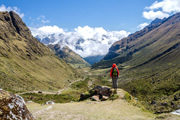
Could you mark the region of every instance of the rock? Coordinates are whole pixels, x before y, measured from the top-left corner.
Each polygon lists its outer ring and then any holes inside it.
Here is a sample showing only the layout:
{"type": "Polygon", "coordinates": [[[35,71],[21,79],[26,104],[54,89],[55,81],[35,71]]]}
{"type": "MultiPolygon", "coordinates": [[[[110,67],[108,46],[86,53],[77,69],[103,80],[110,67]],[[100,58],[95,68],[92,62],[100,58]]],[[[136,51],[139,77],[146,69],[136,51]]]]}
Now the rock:
{"type": "Polygon", "coordinates": [[[180,109],[180,105],[178,105],[177,108],[180,109]]]}
{"type": "Polygon", "coordinates": [[[174,95],[174,100],[177,101],[178,99],[177,95],[174,95]]]}
{"type": "Polygon", "coordinates": [[[80,96],[80,101],[90,98],[92,96],[90,92],[84,92],[86,93],[82,93],[80,96]]]}
{"type": "Polygon", "coordinates": [[[107,96],[102,96],[102,99],[100,100],[104,101],[108,100],[109,97],[107,96]]]}
{"type": "Polygon", "coordinates": [[[84,100],[89,98],[94,101],[99,101],[100,100],[104,101],[108,99],[109,99],[110,95],[111,97],[112,91],[109,87],[99,86],[100,85],[96,86],[92,89],[86,92],[81,94],[80,97],[80,101],[84,100]]]}
{"type": "Polygon", "coordinates": [[[157,103],[154,99],[151,103],[152,105],[157,103]]]}
{"type": "Polygon", "coordinates": [[[99,95],[95,95],[90,98],[92,101],[99,101],[99,95]]]}
{"type": "Polygon", "coordinates": [[[52,101],[47,101],[46,104],[54,105],[55,103],[52,101]]]}
{"type": "Polygon", "coordinates": [[[42,94],[42,91],[39,91],[37,92],[42,94]]]}
{"type": "Polygon", "coordinates": [[[112,95],[111,94],[111,89],[107,87],[97,86],[92,89],[95,90],[97,95],[108,96],[112,95]]]}
{"type": "Polygon", "coordinates": [[[29,120],[34,120],[33,116],[32,115],[28,110],[25,104],[24,99],[20,96],[10,93],[7,92],[3,90],[0,90],[0,120],[26,120],[24,119],[29,120]]]}
{"type": "Polygon", "coordinates": [[[174,105],[174,102],[171,101],[171,105],[174,105]]]}
{"type": "Polygon", "coordinates": [[[165,102],[166,103],[161,103],[161,106],[165,106],[169,105],[165,102]]]}
{"type": "Polygon", "coordinates": [[[32,101],[27,101],[26,103],[28,104],[29,103],[35,103],[32,101]]]}

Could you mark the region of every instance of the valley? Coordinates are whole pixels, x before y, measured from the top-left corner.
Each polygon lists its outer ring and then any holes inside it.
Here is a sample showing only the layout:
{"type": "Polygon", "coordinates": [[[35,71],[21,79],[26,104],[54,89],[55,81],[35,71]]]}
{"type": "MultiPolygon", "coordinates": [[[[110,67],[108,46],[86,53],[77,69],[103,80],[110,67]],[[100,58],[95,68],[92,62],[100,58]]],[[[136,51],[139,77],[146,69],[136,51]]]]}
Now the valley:
{"type": "MultiPolygon", "coordinates": [[[[156,19],[143,29],[132,34],[127,37],[115,42],[110,48],[108,53],[104,56],[100,55],[82,57],[68,47],[60,44],[51,44],[45,45],[33,37],[30,30],[22,20],[15,12],[11,11],[12,12],[0,12],[0,87],[2,88],[0,98],[3,100],[5,95],[3,90],[14,93],[18,95],[7,94],[14,96],[11,98],[21,99],[21,102],[25,100],[27,107],[36,120],[61,120],[105,120],[112,119],[116,120],[121,119],[126,120],[178,120],[180,116],[172,114],[171,112],[180,109],[180,51],[180,13],[177,13],[167,18],[161,19],[156,19]],[[109,75],[113,63],[116,63],[120,73],[118,77],[118,88],[116,92],[112,87],[112,81],[109,75]],[[109,90],[109,94],[102,101],[103,95],[97,92],[94,88],[104,86],[109,90]],[[99,98],[94,101],[93,95],[99,98]],[[54,104],[47,105],[48,100],[49,101],[54,104]]],[[[0,101],[3,110],[8,110],[15,107],[8,104],[9,107],[5,107],[2,101],[0,101]]],[[[0,119],[3,114],[0,109],[0,119]]],[[[80,49],[77,43],[76,47],[80,49]]],[[[106,35],[103,39],[108,38],[106,35]]]]}

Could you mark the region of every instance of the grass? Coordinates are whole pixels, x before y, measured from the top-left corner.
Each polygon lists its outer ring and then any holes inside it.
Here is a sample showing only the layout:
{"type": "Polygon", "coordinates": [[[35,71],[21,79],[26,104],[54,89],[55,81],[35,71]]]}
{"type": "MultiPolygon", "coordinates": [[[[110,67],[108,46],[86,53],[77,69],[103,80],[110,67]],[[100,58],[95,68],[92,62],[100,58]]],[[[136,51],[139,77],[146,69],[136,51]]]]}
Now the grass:
{"type": "Polygon", "coordinates": [[[130,94],[126,92],[124,97],[126,101],[127,100],[129,103],[131,100],[132,99],[130,94]]]}
{"type": "Polygon", "coordinates": [[[125,89],[126,90],[131,94],[139,99],[147,109],[152,111],[156,113],[169,112],[170,112],[177,109],[179,102],[173,100],[174,95],[178,95],[180,88],[180,69],[176,66],[177,67],[169,66],[161,66],[161,68],[156,68],[158,69],[154,70],[153,71],[146,66],[146,68],[144,67],[138,69],[132,70],[130,71],[129,69],[128,73],[125,73],[122,75],[121,76],[124,80],[121,79],[120,83],[120,87],[125,89]],[[169,104],[167,106],[163,106],[160,104],[165,103],[169,104]],[[156,101],[156,103],[152,105],[152,101],[156,101]],[[171,103],[172,101],[174,105],[172,107],[171,103]],[[132,80],[126,80],[127,78],[132,80]]]}
{"type": "Polygon", "coordinates": [[[43,104],[44,104],[48,101],[52,101],[56,103],[67,103],[73,101],[77,101],[80,99],[73,97],[75,96],[71,96],[71,94],[62,94],[58,95],[46,94],[31,93],[27,93],[22,95],[21,95],[25,100],[26,101],[32,101],[36,103],[43,104]]]}
{"type": "MultiPolygon", "coordinates": [[[[0,54],[0,79],[1,77],[0,85],[1,85],[3,89],[7,90],[16,91],[39,90],[56,90],[61,88],[65,86],[68,82],[65,82],[69,79],[73,80],[77,79],[78,75],[78,73],[72,67],[68,65],[62,60],[57,57],[50,52],[48,48],[40,43],[37,42],[38,45],[41,46],[41,50],[44,50],[44,53],[39,54],[33,53],[36,51],[32,52],[28,47],[30,43],[27,43],[25,39],[17,35],[18,36],[23,39],[21,41],[15,40],[17,39],[16,37],[12,37],[8,44],[3,42],[4,41],[0,40],[0,51],[4,54],[0,54]],[[27,54],[31,54],[28,57],[27,54]]],[[[36,46],[33,46],[33,48],[36,49],[36,46]]]]}

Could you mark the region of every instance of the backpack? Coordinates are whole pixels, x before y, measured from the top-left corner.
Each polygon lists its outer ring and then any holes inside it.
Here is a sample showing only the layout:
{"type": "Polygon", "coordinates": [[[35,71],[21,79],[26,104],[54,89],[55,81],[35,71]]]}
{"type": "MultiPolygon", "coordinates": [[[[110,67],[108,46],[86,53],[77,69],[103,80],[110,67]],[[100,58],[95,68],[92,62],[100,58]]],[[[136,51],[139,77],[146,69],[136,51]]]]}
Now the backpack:
{"type": "Polygon", "coordinates": [[[112,75],[113,76],[118,76],[118,72],[116,68],[113,68],[112,75]]]}

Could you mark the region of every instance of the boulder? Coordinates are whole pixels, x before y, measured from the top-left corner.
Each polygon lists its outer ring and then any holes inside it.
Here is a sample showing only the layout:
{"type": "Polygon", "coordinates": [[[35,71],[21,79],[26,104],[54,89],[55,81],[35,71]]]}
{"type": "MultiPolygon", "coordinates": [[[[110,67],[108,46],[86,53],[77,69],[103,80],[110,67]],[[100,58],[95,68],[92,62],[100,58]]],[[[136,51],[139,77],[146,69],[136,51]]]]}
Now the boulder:
{"type": "Polygon", "coordinates": [[[101,101],[99,100],[103,101],[108,100],[112,93],[112,91],[109,87],[101,86],[97,85],[99,86],[96,86],[92,89],[86,92],[81,94],[80,97],[80,101],[84,100],[89,98],[94,101],[101,101]]]}
{"type": "Polygon", "coordinates": [[[99,101],[99,95],[95,95],[90,98],[92,101],[99,101]]]}
{"type": "Polygon", "coordinates": [[[20,96],[10,93],[7,92],[3,90],[0,90],[0,120],[34,120],[34,119],[32,115],[28,110],[25,104],[24,99],[20,96]]]}
{"type": "Polygon", "coordinates": [[[108,87],[97,86],[92,89],[95,90],[95,92],[97,95],[106,96],[110,96],[112,92],[110,88],[108,87]]]}
{"type": "Polygon", "coordinates": [[[52,101],[47,101],[46,104],[54,105],[55,103],[52,101]]]}
{"type": "Polygon", "coordinates": [[[101,100],[104,101],[108,100],[110,98],[107,96],[102,96],[101,100]]]}

